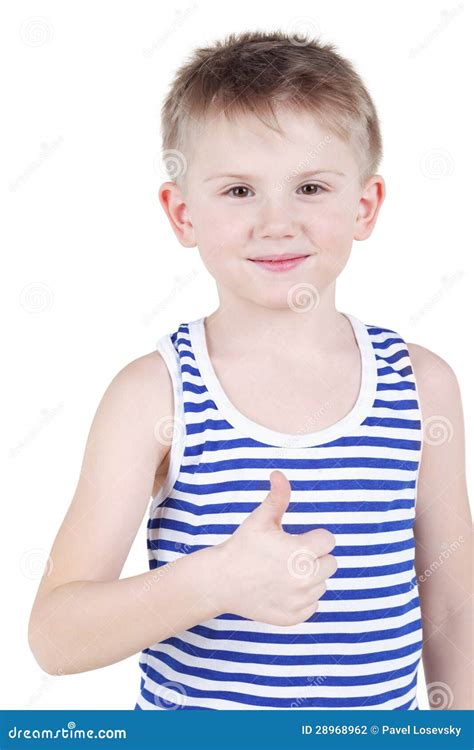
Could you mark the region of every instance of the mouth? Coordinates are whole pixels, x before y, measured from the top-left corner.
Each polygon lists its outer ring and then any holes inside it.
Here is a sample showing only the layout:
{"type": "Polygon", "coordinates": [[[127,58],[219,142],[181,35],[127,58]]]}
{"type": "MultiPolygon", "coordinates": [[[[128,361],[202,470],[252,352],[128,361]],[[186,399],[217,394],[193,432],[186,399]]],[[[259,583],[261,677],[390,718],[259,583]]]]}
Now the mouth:
{"type": "Polygon", "coordinates": [[[255,265],[265,270],[276,272],[290,270],[298,266],[310,256],[306,254],[281,254],[283,255],[264,256],[247,259],[255,265]]]}

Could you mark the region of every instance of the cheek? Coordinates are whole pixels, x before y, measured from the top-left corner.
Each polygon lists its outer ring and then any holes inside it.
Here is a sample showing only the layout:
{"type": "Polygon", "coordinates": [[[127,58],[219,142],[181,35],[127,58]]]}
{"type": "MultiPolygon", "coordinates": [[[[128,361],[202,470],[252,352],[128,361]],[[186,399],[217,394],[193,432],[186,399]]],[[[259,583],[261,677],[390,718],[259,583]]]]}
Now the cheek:
{"type": "Polygon", "coordinates": [[[350,207],[344,205],[338,200],[320,207],[309,216],[307,226],[307,232],[313,242],[315,247],[319,246],[322,254],[328,253],[334,256],[344,255],[350,251],[354,232],[354,218],[351,213],[350,207]]]}
{"type": "Polygon", "coordinates": [[[245,235],[245,228],[243,224],[243,214],[227,203],[225,199],[212,201],[208,201],[202,205],[198,205],[195,214],[197,218],[193,223],[197,236],[197,240],[208,246],[217,245],[232,245],[232,239],[237,239],[241,242],[242,235],[245,235]]]}
{"type": "Polygon", "coordinates": [[[198,248],[203,263],[210,274],[218,281],[224,282],[226,277],[230,273],[234,258],[243,255],[243,243],[238,239],[236,229],[232,224],[226,222],[226,217],[216,210],[210,210],[208,206],[205,212],[197,213],[199,217],[198,221],[193,221],[198,248]]]}
{"type": "Polygon", "coordinates": [[[322,281],[326,281],[338,276],[348,261],[351,252],[353,236],[353,221],[349,218],[347,210],[345,212],[337,211],[325,211],[323,215],[314,218],[307,228],[307,233],[313,246],[318,254],[318,266],[322,281]]]}
{"type": "Polygon", "coordinates": [[[206,266],[217,279],[226,274],[225,265],[231,265],[234,260],[236,262],[245,256],[246,247],[247,229],[242,220],[242,213],[235,210],[230,210],[224,203],[218,204],[206,205],[205,209],[195,212],[199,219],[193,223],[196,234],[196,240],[201,252],[202,259],[206,266]]]}

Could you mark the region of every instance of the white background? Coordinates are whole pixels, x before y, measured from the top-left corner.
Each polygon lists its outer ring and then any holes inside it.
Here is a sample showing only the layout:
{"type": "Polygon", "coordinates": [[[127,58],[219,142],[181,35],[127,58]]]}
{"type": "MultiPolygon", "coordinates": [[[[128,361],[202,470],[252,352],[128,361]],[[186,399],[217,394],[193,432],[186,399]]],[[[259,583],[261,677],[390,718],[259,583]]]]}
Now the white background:
{"type": "MultiPolygon", "coordinates": [[[[159,109],[175,70],[193,50],[236,30],[302,28],[331,42],[355,64],[374,98],[382,125],[385,155],[380,171],[387,183],[387,197],[371,240],[354,243],[353,254],[338,283],[337,307],[369,323],[395,329],[409,342],[421,343],[447,360],[457,374],[463,396],[468,449],[473,440],[472,345],[469,293],[472,246],[472,126],[468,131],[470,87],[468,50],[472,49],[469,8],[455,2],[292,1],[222,3],[212,2],[56,2],[15,3],[3,10],[0,29],[3,80],[1,158],[2,245],[9,275],[2,274],[3,334],[3,446],[1,550],[2,570],[1,708],[133,708],[139,689],[138,655],[101,670],[55,678],[42,672],[27,646],[27,623],[42,567],[75,490],[87,434],[99,400],[112,377],[128,362],[154,349],[157,339],[182,322],[211,313],[217,303],[215,284],[202,265],[197,248],[185,249],[177,242],[156,197],[165,176],[157,166],[160,146],[159,109]]],[[[146,515],[121,576],[126,577],[147,571],[146,515]]],[[[421,670],[419,707],[427,707],[421,670]]]]}

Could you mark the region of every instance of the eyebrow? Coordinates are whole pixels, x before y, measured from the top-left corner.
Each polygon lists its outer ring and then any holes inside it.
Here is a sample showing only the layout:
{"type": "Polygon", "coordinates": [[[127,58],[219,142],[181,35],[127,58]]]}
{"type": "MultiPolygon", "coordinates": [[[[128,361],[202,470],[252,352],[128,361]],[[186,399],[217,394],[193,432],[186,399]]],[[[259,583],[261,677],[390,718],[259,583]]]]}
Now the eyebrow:
{"type": "MultiPolygon", "coordinates": [[[[250,175],[231,173],[220,173],[206,178],[203,182],[206,182],[220,178],[228,178],[246,180],[250,181],[255,176],[250,175]]],[[[299,179],[317,175],[320,174],[332,174],[342,176],[346,176],[345,174],[337,170],[323,169],[296,174],[294,177],[299,179]]]]}

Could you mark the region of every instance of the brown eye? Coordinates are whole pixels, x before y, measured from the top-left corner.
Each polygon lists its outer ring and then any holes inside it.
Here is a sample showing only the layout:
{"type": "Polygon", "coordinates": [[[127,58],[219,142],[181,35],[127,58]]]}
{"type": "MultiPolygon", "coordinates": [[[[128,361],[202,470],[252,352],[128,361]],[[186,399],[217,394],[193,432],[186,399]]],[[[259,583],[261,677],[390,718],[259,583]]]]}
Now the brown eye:
{"type": "MultiPolygon", "coordinates": [[[[321,186],[322,185],[310,183],[305,185],[300,189],[309,188],[311,188],[318,189],[323,192],[326,190],[321,186]]],[[[302,194],[310,196],[315,195],[319,195],[320,193],[321,192],[316,192],[316,190],[312,190],[309,192],[305,192],[302,194]]]]}
{"type": "Polygon", "coordinates": [[[243,196],[241,192],[238,196],[232,191],[248,191],[249,189],[244,186],[236,186],[231,188],[224,194],[227,195],[232,194],[232,197],[247,197],[246,193],[243,196]]]}

